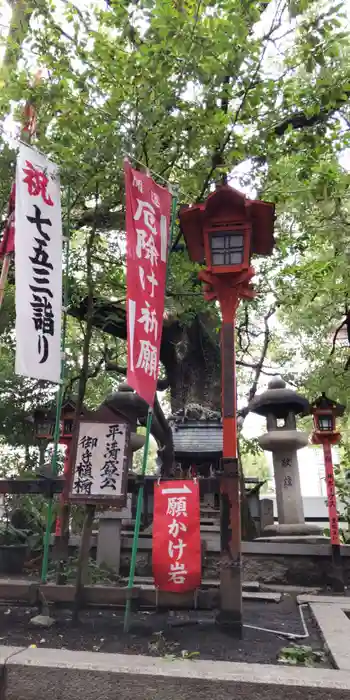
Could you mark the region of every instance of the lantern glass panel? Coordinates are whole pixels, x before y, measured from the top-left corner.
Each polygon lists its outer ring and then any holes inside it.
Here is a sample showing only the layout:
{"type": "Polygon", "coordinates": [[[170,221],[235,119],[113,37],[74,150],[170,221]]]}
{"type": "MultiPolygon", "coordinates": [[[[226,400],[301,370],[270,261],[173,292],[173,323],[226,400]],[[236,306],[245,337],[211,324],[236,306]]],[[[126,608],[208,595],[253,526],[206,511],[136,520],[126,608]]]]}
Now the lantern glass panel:
{"type": "Polygon", "coordinates": [[[318,418],[319,429],[320,431],[329,432],[333,431],[333,414],[329,414],[319,415],[318,418]]]}
{"type": "Polygon", "coordinates": [[[70,435],[72,434],[73,420],[69,418],[70,419],[66,419],[62,422],[62,426],[61,431],[64,435],[70,435]]]}
{"type": "Polygon", "coordinates": [[[240,230],[240,232],[236,232],[224,230],[225,231],[217,231],[211,234],[211,253],[213,266],[235,266],[243,264],[244,254],[244,236],[240,230]]]}
{"type": "Polygon", "coordinates": [[[54,426],[52,422],[48,420],[48,421],[43,420],[43,421],[38,422],[36,426],[36,433],[38,438],[45,438],[49,437],[53,434],[54,426]]]}

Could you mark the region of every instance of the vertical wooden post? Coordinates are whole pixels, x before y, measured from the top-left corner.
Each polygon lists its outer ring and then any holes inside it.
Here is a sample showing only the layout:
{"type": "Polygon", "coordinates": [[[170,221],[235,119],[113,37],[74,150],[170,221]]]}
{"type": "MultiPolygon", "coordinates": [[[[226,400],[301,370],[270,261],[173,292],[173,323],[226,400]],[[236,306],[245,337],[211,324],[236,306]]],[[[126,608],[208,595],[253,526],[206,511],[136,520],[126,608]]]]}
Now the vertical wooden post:
{"type": "Polygon", "coordinates": [[[64,562],[68,559],[69,551],[69,522],[70,510],[67,498],[68,485],[70,469],[70,454],[71,440],[67,440],[66,445],[66,450],[64,464],[64,468],[65,486],[60,497],[60,509],[56,521],[54,551],[58,562],[56,570],[56,584],[63,585],[66,583],[66,575],[64,572],[64,562]]]}
{"type": "Polygon", "coordinates": [[[79,611],[83,603],[83,597],[84,585],[86,582],[86,577],[90,546],[92,529],[95,513],[95,505],[87,504],[85,508],[85,517],[82,531],[80,547],[77,568],[77,572],[72,620],[76,624],[79,619],[79,611]]]}

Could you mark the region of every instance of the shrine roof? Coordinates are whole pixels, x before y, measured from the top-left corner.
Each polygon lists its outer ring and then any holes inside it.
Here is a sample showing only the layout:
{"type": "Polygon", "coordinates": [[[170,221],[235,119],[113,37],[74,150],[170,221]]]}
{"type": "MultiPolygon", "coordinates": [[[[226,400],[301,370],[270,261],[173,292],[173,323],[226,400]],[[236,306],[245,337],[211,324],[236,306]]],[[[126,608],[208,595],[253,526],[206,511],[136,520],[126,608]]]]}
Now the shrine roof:
{"type": "Polygon", "coordinates": [[[221,422],[201,420],[200,421],[188,420],[189,421],[174,424],[172,427],[175,457],[189,457],[192,455],[203,455],[207,457],[219,457],[222,453],[223,442],[222,427],[221,422]]]}

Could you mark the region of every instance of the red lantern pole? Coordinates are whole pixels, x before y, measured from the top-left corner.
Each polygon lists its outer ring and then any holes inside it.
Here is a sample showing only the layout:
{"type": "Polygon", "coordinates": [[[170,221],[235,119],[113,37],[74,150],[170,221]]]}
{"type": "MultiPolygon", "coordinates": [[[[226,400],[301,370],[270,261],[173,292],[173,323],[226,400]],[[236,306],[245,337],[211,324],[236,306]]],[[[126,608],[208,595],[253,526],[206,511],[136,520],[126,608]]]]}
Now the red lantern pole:
{"type": "MultiPolygon", "coordinates": [[[[64,463],[64,468],[63,475],[66,483],[68,483],[68,479],[70,470],[70,451],[71,439],[60,439],[59,442],[60,444],[64,444],[66,447],[64,463]]],[[[55,532],[55,537],[60,537],[62,533],[62,520],[61,515],[63,511],[66,500],[65,496],[64,490],[60,495],[60,515],[58,515],[56,519],[55,532]]]]}
{"type": "Polygon", "coordinates": [[[310,405],[314,420],[314,428],[311,439],[313,444],[322,444],[323,448],[324,457],[328,512],[329,517],[331,548],[332,553],[333,587],[334,592],[339,593],[344,593],[344,582],[339,531],[334,474],[332,455],[332,446],[338,443],[341,437],[336,428],[336,417],[344,415],[345,407],[332,401],[324,393],[310,405]]]}
{"type": "Polygon", "coordinates": [[[255,294],[249,283],[254,273],[251,267],[247,270],[226,279],[215,275],[208,271],[201,271],[199,277],[207,284],[204,293],[207,300],[219,300],[222,316],[221,341],[223,438],[223,468],[220,486],[220,535],[221,539],[220,584],[221,605],[217,620],[221,626],[226,627],[233,635],[241,637],[242,633],[242,581],[240,485],[237,440],[237,396],[235,350],[235,321],[237,309],[241,298],[251,299],[255,294]]]}
{"type": "Polygon", "coordinates": [[[220,578],[221,608],[218,619],[221,624],[228,625],[240,635],[242,631],[242,592],[241,569],[241,527],[239,473],[237,446],[236,366],[235,359],[235,317],[239,299],[237,297],[235,306],[230,313],[232,320],[228,320],[228,309],[220,302],[223,318],[221,334],[222,393],[223,439],[223,473],[220,486],[221,499],[220,516],[221,548],[221,574],[220,578]]]}

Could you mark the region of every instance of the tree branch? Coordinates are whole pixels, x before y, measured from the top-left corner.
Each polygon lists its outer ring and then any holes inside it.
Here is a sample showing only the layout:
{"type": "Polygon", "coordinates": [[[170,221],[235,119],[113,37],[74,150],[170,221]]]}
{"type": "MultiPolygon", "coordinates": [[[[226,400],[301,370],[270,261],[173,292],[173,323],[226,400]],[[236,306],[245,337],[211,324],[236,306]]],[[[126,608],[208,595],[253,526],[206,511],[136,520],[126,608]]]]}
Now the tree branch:
{"type": "Polygon", "coordinates": [[[345,325],[347,322],[347,316],[346,316],[339,325],[335,331],[333,336],[332,343],[332,347],[329,356],[328,361],[330,361],[330,359],[334,353],[335,352],[335,348],[338,335],[341,330],[345,325]]]}
{"type": "Polygon", "coordinates": [[[264,318],[264,339],[260,357],[259,361],[256,363],[254,380],[248,394],[248,402],[247,406],[240,410],[238,414],[241,423],[248,414],[249,412],[249,402],[253,399],[255,395],[257,390],[260,377],[263,370],[263,365],[266,358],[267,353],[270,340],[270,335],[269,320],[276,310],[275,305],[273,305],[265,315],[264,318]]]}
{"type": "MultiPolygon", "coordinates": [[[[106,361],[105,368],[107,372],[116,372],[122,376],[126,376],[127,372],[127,367],[121,366],[116,363],[110,361],[106,361]]],[[[165,391],[170,385],[169,379],[167,377],[162,379],[158,379],[157,384],[157,391],[165,391]]]]}
{"type": "MultiPolygon", "coordinates": [[[[213,153],[211,167],[206,177],[199,195],[196,202],[200,202],[207,190],[217,167],[222,164],[225,150],[229,143],[234,132],[234,128],[237,122],[241,112],[244,106],[249,92],[255,85],[256,81],[267,47],[267,42],[262,51],[259,60],[253,75],[243,93],[242,98],[235,113],[232,121],[231,128],[221,144],[218,144],[213,153]]],[[[220,108],[227,115],[229,103],[228,94],[228,89],[231,75],[226,75],[223,82],[225,91],[220,108]]],[[[278,16],[279,6],[277,9],[266,37],[267,38],[271,35],[276,27],[276,19],[278,16]]],[[[266,8],[268,3],[262,2],[259,7],[261,14],[266,8]]]]}
{"type": "Polygon", "coordinates": [[[87,209],[78,215],[74,223],[75,228],[78,229],[85,227],[96,225],[98,229],[106,229],[108,230],[113,229],[120,230],[124,229],[124,219],[125,213],[123,209],[116,211],[111,211],[113,204],[102,204],[97,207],[96,211],[93,209],[87,209]]]}
{"type": "Polygon", "coordinates": [[[278,125],[274,127],[274,133],[278,136],[282,136],[291,126],[293,130],[298,130],[324,123],[330,117],[343,105],[348,102],[350,96],[350,92],[344,91],[344,95],[348,97],[345,99],[339,99],[338,104],[330,109],[320,109],[318,113],[309,117],[303,112],[299,112],[287,118],[278,125]]]}
{"type": "MultiPolygon", "coordinates": [[[[64,399],[65,399],[70,396],[71,391],[74,384],[74,383],[80,379],[80,373],[71,378],[70,379],[65,388],[64,393],[64,399]]],[[[104,364],[104,357],[102,357],[91,372],[87,374],[86,380],[97,377],[103,364],[104,364]]]]}

